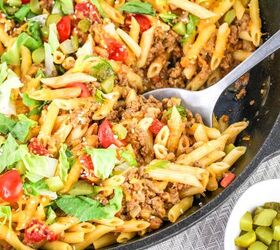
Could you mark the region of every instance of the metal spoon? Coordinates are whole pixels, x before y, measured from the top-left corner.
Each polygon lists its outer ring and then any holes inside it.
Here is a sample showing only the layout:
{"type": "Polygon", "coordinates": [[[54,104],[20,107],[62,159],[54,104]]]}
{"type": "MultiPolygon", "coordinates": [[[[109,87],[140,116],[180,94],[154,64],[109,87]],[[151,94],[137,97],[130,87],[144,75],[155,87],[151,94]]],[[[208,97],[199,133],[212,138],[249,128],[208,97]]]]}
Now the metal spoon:
{"type": "Polygon", "coordinates": [[[224,90],[238,79],[256,65],[274,52],[280,48],[280,29],[269,39],[262,45],[249,57],[235,68],[223,78],[218,82],[212,86],[206,89],[198,91],[191,91],[183,89],[175,88],[166,88],[158,89],[144,93],[145,98],[151,95],[160,100],[164,98],[177,97],[181,98],[183,105],[194,113],[199,113],[202,117],[205,124],[212,127],[212,117],[215,106],[220,96],[224,91],[224,90]]]}

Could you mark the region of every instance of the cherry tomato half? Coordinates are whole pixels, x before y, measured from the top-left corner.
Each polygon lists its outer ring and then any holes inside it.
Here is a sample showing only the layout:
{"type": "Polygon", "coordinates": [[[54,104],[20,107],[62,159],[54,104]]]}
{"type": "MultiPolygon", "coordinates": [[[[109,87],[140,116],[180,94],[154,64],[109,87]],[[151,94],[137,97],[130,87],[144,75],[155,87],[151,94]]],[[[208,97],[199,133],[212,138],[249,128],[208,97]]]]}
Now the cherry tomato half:
{"type": "Polygon", "coordinates": [[[110,38],[106,40],[107,48],[107,50],[109,54],[109,59],[113,59],[112,60],[124,62],[127,58],[128,57],[128,53],[126,47],[122,44],[116,40],[111,38],[110,38]]]}
{"type": "Polygon", "coordinates": [[[11,202],[15,202],[19,199],[23,192],[23,186],[21,178],[19,172],[16,170],[11,170],[1,175],[0,176],[0,198],[4,200],[5,201],[11,202]]]}
{"type": "Polygon", "coordinates": [[[80,158],[80,162],[89,170],[94,170],[94,168],[92,160],[90,155],[86,154],[84,155],[80,158]]]}
{"type": "Polygon", "coordinates": [[[225,188],[230,185],[235,178],[236,176],[234,173],[230,172],[227,173],[226,172],[223,178],[220,183],[223,188],[225,188]]]}
{"type": "Polygon", "coordinates": [[[53,241],[57,239],[57,237],[54,232],[49,229],[47,225],[46,225],[42,222],[36,219],[33,219],[27,227],[24,232],[24,242],[27,244],[32,245],[34,245],[32,246],[44,243],[46,241],[53,241]]]}
{"type": "Polygon", "coordinates": [[[150,127],[149,128],[150,132],[151,132],[156,135],[157,135],[164,125],[157,119],[154,119],[150,127]]]}
{"type": "Polygon", "coordinates": [[[91,94],[87,87],[84,83],[80,82],[74,82],[69,84],[68,83],[67,87],[78,87],[82,90],[81,91],[80,97],[90,97],[91,95],[91,94]]]}
{"type": "Polygon", "coordinates": [[[106,119],[99,125],[98,132],[98,138],[100,143],[104,148],[108,148],[109,146],[113,144],[117,146],[122,146],[123,144],[123,143],[115,138],[113,132],[112,133],[111,123],[107,120],[106,119]]]}
{"type": "Polygon", "coordinates": [[[49,155],[49,153],[47,149],[40,143],[36,137],[35,137],[31,139],[29,144],[28,146],[29,150],[31,153],[43,156],[45,156],[49,155]]]}
{"type": "Polygon", "coordinates": [[[26,4],[30,3],[30,0],[21,0],[22,5],[23,4],[26,4]]]}
{"type": "Polygon", "coordinates": [[[75,13],[78,19],[89,18],[91,21],[100,23],[101,21],[101,19],[99,13],[97,9],[92,3],[88,2],[84,2],[76,4],[75,9],[75,13]]]}
{"type": "Polygon", "coordinates": [[[61,43],[62,42],[66,40],[70,37],[71,33],[71,20],[70,16],[63,16],[59,22],[57,24],[57,30],[59,35],[59,39],[61,43]]]}
{"type": "Polygon", "coordinates": [[[138,14],[131,14],[127,15],[127,16],[125,20],[125,24],[128,26],[130,26],[132,17],[134,17],[138,23],[140,27],[140,31],[143,32],[144,32],[150,28],[151,26],[151,22],[148,17],[144,16],[146,15],[138,14]]]}

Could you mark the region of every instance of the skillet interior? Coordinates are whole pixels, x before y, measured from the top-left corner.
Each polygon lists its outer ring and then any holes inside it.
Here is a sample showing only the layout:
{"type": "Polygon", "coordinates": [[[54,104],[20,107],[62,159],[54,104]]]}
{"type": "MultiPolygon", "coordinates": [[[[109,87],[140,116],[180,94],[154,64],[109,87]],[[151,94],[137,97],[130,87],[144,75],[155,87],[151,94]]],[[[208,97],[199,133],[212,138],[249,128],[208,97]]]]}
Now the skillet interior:
{"type": "MultiPolygon", "coordinates": [[[[183,216],[174,224],[167,223],[159,230],[143,238],[136,239],[124,245],[113,246],[109,249],[143,249],[167,239],[190,227],[211,212],[218,206],[237,188],[242,184],[255,169],[260,162],[267,156],[280,148],[280,119],[279,115],[280,107],[280,51],[271,58],[263,62],[251,71],[250,81],[247,87],[247,94],[245,98],[238,102],[233,98],[234,94],[230,91],[226,91],[219,101],[214,112],[219,115],[226,113],[230,116],[231,122],[241,120],[245,118],[251,122],[245,134],[250,135],[251,140],[247,141],[239,140],[239,144],[244,144],[249,147],[246,155],[236,164],[233,170],[238,176],[234,182],[225,190],[220,188],[214,192],[208,194],[206,198],[199,201],[203,203],[201,209],[198,205],[192,208],[187,214],[183,216]],[[252,100],[256,101],[254,105],[249,105],[252,100]],[[263,89],[263,94],[260,93],[263,89]]],[[[263,32],[271,34],[275,33],[280,27],[280,2],[277,0],[260,0],[261,11],[261,15],[263,19],[263,32]]],[[[263,37],[267,38],[268,34],[263,37]]]]}

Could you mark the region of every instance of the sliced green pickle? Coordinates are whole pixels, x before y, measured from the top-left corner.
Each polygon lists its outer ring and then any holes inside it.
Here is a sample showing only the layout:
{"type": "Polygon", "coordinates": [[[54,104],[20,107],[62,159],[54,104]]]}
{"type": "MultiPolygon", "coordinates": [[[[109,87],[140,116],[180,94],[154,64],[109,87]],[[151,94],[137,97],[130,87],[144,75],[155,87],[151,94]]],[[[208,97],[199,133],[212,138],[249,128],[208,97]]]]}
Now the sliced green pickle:
{"type": "Polygon", "coordinates": [[[247,248],[248,247],[256,241],[256,235],[254,231],[250,231],[245,234],[240,236],[235,239],[235,245],[239,247],[247,248]]]}
{"type": "Polygon", "coordinates": [[[268,248],[268,250],[279,250],[279,242],[276,241],[272,241],[268,248]]]}
{"type": "Polygon", "coordinates": [[[247,249],[250,250],[267,250],[268,248],[265,244],[259,241],[254,242],[251,246],[250,244],[250,247],[247,249]]]}
{"type": "Polygon", "coordinates": [[[178,22],[178,23],[174,25],[172,29],[178,34],[181,35],[185,35],[187,33],[187,29],[185,24],[182,22],[178,22]]]}
{"type": "Polygon", "coordinates": [[[265,203],[263,207],[266,208],[276,210],[278,212],[280,212],[280,203],[276,202],[268,202],[266,203],[265,203]]]}
{"type": "Polygon", "coordinates": [[[263,210],[254,216],[253,224],[255,225],[262,226],[269,226],[271,225],[274,218],[276,217],[277,213],[275,210],[271,209],[263,209],[263,210]]]}
{"type": "Polygon", "coordinates": [[[259,206],[259,208],[258,206],[255,210],[255,213],[254,214],[256,215],[260,213],[262,211],[263,211],[264,208],[259,206]]]}
{"type": "Polygon", "coordinates": [[[45,52],[43,47],[41,47],[37,49],[32,52],[32,59],[35,64],[38,64],[44,61],[45,57],[45,52]]]}
{"type": "Polygon", "coordinates": [[[111,93],[113,91],[114,85],[114,78],[115,78],[114,76],[110,76],[110,77],[103,81],[101,84],[102,91],[106,93],[111,93]]]}
{"type": "Polygon", "coordinates": [[[255,230],[257,238],[258,239],[262,242],[267,245],[270,245],[272,241],[273,237],[273,232],[271,228],[269,227],[265,227],[261,226],[259,227],[255,230]]]}
{"type": "Polygon", "coordinates": [[[79,21],[78,26],[77,26],[79,30],[83,32],[87,32],[89,29],[91,25],[90,21],[87,19],[83,19],[79,21]]]}
{"type": "Polygon", "coordinates": [[[249,231],[253,230],[253,223],[252,214],[250,212],[246,212],[241,218],[240,221],[240,229],[244,231],[249,231]]]}
{"type": "Polygon", "coordinates": [[[274,227],[273,234],[273,239],[279,241],[280,241],[280,225],[278,225],[274,227]]]}
{"type": "Polygon", "coordinates": [[[272,224],[272,228],[274,231],[275,226],[279,226],[280,224],[280,218],[278,218],[278,215],[273,219],[272,224]]]}

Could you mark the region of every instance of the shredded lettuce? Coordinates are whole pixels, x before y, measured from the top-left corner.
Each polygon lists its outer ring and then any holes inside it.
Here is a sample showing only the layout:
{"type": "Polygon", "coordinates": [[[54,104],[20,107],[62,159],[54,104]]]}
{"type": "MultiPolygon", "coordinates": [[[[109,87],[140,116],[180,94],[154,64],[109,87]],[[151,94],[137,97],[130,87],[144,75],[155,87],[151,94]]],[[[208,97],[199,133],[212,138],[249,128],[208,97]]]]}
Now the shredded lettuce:
{"type": "Polygon", "coordinates": [[[19,147],[14,137],[10,134],[9,134],[6,141],[4,143],[0,149],[0,169],[0,173],[7,167],[11,166],[12,165],[21,159],[21,155],[19,147]]]}
{"type": "Polygon", "coordinates": [[[14,127],[16,125],[16,121],[15,121],[0,113],[0,133],[4,135],[7,135],[14,127]]]}
{"type": "Polygon", "coordinates": [[[56,75],[57,72],[55,67],[53,59],[51,46],[47,43],[44,43],[45,55],[45,72],[46,76],[49,76],[47,77],[54,75],[56,75]]]}
{"type": "Polygon", "coordinates": [[[19,115],[18,116],[18,120],[17,122],[11,131],[10,131],[12,135],[16,138],[21,142],[25,142],[27,138],[31,128],[35,127],[37,123],[37,122],[34,121],[26,117],[25,115],[21,114],[19,115]]]}
{"type": "Polygon", "coordinates": [[[72,152],[67,149],[67,145],[63,144],[60,149],[59,151],[58,170],[58,174],[61,180],[65,183],[67,179],[68,173],[72,165],[74,160],[73,157],[72,152]]]}
{"type": "Polygon", "coordinates": [[[142,2],[137,0],[133,0],[133,1],[126,2],[126,3],[122,5],[119,9],[120,11],[124,11],[129,13],[133,13],[149,15],[155,16],[155,12],[151,4],[146,2],[142,2]]]}
{"type": "Polygon", "coordinates": [[[115,165],[116,161],[116,150],[114,149],[103,149],[89,148],[90,147],[86,148],[86,152],[90,155],[94,166],[94,175],[100,179],[104,179],[109,177],[115,165]]]}
{"type": "Polygon", "coordinates": [[[7,0],[7,4],[10,6],[15,7],[20,7],[22,4],[21,0],[7,0]]]}
{"type": "Polygon", "coordinates": [[[56,169],[58,161],[59,160],[46,156],[35,155],[30,153],[29,153],[26,145],[21,145],[20,148],[21,159],[23,162],[26,169],[27,170],[25,174],[28,179],[32,182],[37,182],[45,177],[48,178],[53,177],[55,174],[56,169]]]}
{"type": "Polygon", "coordinates": [[[84,56],[90,55],[94,54],[93,47],[93,39],[91,34],[89,34],[87,40],[82,47],[80,47],[76,53],[77,58],[84,56]]]}
{"type": "Polygon", "coordinates": [[[17,89],[23,86],[19,78],[12,70],[8,69],[7,72],[8,72],[7,79],[3,82],[0,85],[0,113],[7,115],[11,115],[16,113],[15,111],[15,107],[13,102],[11,99],[11,93],[12,89],[17,89]]]}
{"type": "Polygon", "coordinates": [[[183,37],[181,42],[184,44],[186,42],[193,36],[195,35],[197,26],[198,25],[200,20],[199,17],[195,16],[191,14],[189,14],[189,21],[186,27],[186,35],[183,37]]]}
{"type": "Polygon", "coordinates": [[[160,169],[164,169],[167,168],[170,163],[169,161],[165,160],[154,160],[147,166],[146,171],[147,172],[152,171],[152,170],[160,168],[160,169]]]}
{"type": "MultiPolygon", "coordinates": [[[[184,107],[181,105],[177,105],[176,107],[179,113],[183,118],[187,116],[187,113],[185,107],[184,107]]],[[[166,111],[164,112],[163,117],[167,117],[169,119],[172,112],[173,107],[170,108],[166,111]]]]}
{"type": "Polygon", "coordinates": [[[63,196],[56,201],[57,206],[63,211],[67,214],[73,216],[77,217],[81,221],[86,221],[96,219],[112,219],[117,212],[121,210],[123,194],[121,188],[114,188],[114,197],[110,200],[108,204],[104,206],[98,201],[85,196],[63,196]]]}
{"type": "Polygon", "coordinates": [[[3,225],[1,224],[6,224],[7,220],[9,221],[9,225],[11,228],[12,218],[12,214],[11,207],[9,206],[2,206],[4,205],[0,206],[0,218],[3,218],[3,220],[0,224],[3,225]]]}
{"type": "Polygon", "coordinates": [[[44,195],[48,196],[52,199],[56,199],[57,198],[57,194],[54,192],[50,191],[48,186],[45,182],[45,180],[41,180],[37,182],[25,182],[23,186],[24,192],[27,195],[31,195],[35,196],[44,195]]]}
{"type": "Polygon", "coordinates": [[[59,44],[58,35],[57,28],[55,23],[53,23],[49,25],[49,34],[48,41],[51,48],[51,51],[54,52],[58,49],[60,42],[59,44]]]}
{"type": "Polygon", "coordinates": [[[29,133],[30,129],[34,127],[34,126],[38,123],[34,121],[27,118],[25,115],[21,114],[18,117],[18,121],[11,119],[2,114],[0,114],[0,133],[4,134],[5,135],[9,133],[10,133],[17,139],[21,142],[25,142],[26,139],[29,133]]]}
{"type": "Polygon", "coordinates": [[[42,43],[41,40],[37,40],[31,36],[24,32],[20,34],[9,50],[2,55],[1,60],[2,62],[6,62],[7,64],[16,65],[20,65],[20,48],[21,46],[25,46],[32,51],[40,47],[41,47],[42,43]]]}
{"type": "Polygon", "coordinates": [[[98,11],[101,15],[101,16],[105,18],[106,17],[107,17],[106,13],[104,12],[103,8],[102,8],[100,3],[99,0],[92,0],[90,1],[94,4],[98,11]]]}
{"type": "Polygon", "coordinates": [[[99,103],[103,103],[105,100],[104,95],[103,97],[104,94],[101,90],[97,89],[96,90],[95,97],[97,102],[99,103]]]}
{"type": "Polygon", "coordinates": [[[66,15],[69,15],[74,13],[73,1],[71,0],[60,0],[61,8],[62,12],[66,15]]]}
{"type": "Polygon", "coordinates": [[[57,217],[55,212],[50,205],[47,210],[47,215],[46,224],[49,225],[54,223],[56,218],[57,217]]]}
{"type": "Polygon", "coordinates": [[[131,166],[135,167],[137,166],[137,162],[135,158],[135,155],[130,150],[126,150],[121,153],[121,157],[131,166]]]}

